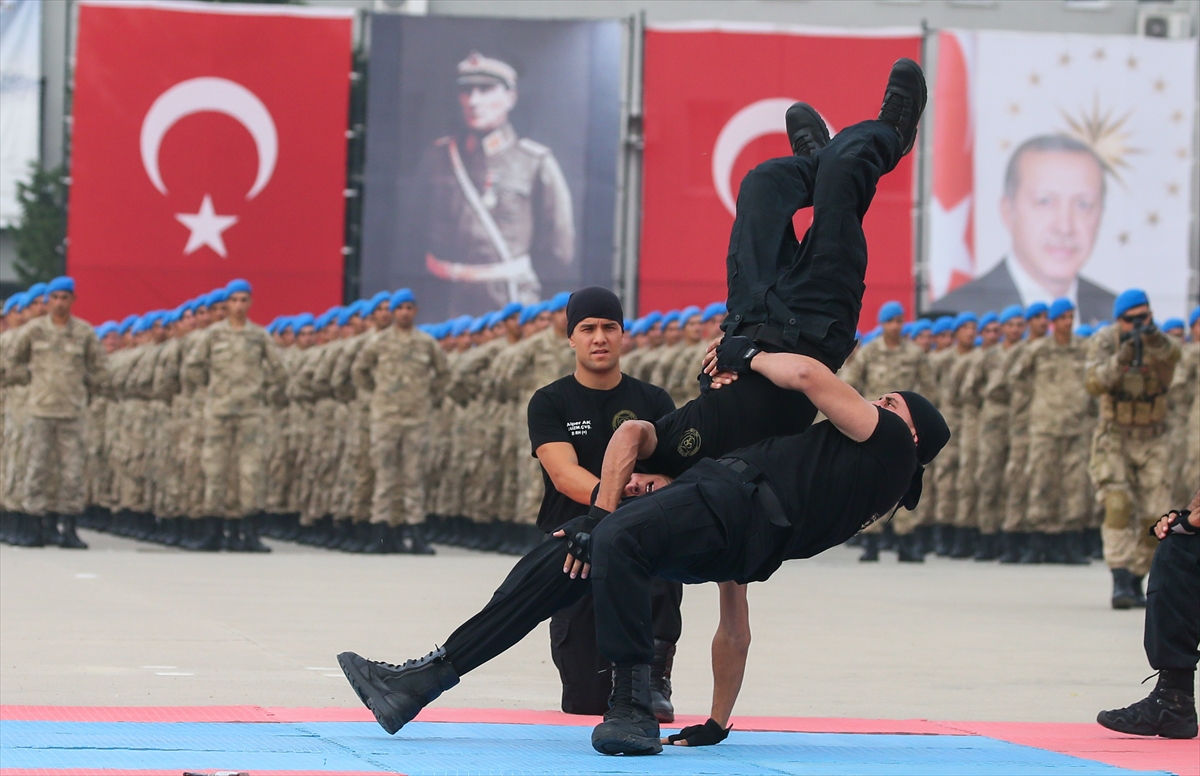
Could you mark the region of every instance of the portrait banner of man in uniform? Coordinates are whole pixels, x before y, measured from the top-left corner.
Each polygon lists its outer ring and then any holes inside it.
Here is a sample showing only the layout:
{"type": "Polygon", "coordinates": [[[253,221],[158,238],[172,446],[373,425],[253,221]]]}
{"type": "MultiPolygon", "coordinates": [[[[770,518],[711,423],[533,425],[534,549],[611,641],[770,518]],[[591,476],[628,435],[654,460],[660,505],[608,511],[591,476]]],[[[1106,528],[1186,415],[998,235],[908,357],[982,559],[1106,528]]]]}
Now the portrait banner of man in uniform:
{"type": "Polygon", "coordinates": [[[1121,36],[954,31],[939,34],[935,109],[929,288],[924,307],[947,311],[984,310],[1067,297],[1076,303],[1082,323],[1110,319],[1116,291],[1143,286],[1155,300],[1155,313],[1181,316],[1188,307],[1190,222],[1194,211],[1192,195],[1196,62],[1195,42],[1121,36]]]}
{"type": "Polygon", "coordinates": [[[514,301],[526,304],[586,285],[611,286],[618,144],[621,29],[617,22],[533,21],[455,17],[421,18],[381,14],[372,16],[361,275],[361,293],[410,286],[421,301],[421,317],[432,321],[462,314],[477,315],[514,301]]]}

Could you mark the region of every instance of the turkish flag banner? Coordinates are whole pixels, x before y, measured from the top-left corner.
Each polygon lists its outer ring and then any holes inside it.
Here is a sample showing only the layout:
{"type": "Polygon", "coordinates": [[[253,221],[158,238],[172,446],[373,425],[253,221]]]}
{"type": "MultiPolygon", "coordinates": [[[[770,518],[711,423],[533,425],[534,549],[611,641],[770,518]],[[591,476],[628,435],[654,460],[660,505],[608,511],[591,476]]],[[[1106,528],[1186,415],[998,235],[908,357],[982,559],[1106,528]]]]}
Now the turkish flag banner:
{"type": "MultiPolygon", "coordinates": [[[[807,101],[823,116],[833,133],[856,122],[877,117],[891,66],[899,57],[920,58],[920,34],[914,30],[857,31],[852,35],[830,34],[813,29],[759,28],[746,25],[722,27],[682,24],[651,26],[646,33],[644,76],[644,122],[645,128],[643,221],[639,276],[639,310],[678,308],[727,298],[725,260],[740,182],[748,171],[764,160],[791,154],[784,123],[785,110],[794,101],[807,101]]],[[[881,180],[864,225],[870,255],[860,329],[874,328],[877,308],[890,299],[903,300],[911,314],[913,298],[913,158],[911,154],[881,180]]],[[[799,212],[794,222],[799,237],[811,222],[810,209],[799,212]]]]}
{"type": "Polygon", "coordinates": [[[280,314],[322,310],[343,300],[344,198],[353,11],[246,5],[216,6],[195,2],[104,1],[80,3],[73,114],[67,268],[77,281],[77,313],[92,322],[175,305],[240,276],[254,284],[253,319],[263,321],[280,314]]]}

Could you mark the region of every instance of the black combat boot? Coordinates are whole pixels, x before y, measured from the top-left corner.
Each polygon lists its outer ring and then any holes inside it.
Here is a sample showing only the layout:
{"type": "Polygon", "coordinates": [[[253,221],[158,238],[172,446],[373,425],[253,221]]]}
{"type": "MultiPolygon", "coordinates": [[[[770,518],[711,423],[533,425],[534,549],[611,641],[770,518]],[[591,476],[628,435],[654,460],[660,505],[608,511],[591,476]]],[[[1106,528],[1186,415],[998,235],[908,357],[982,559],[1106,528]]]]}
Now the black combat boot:
{"type": "Polygon", "coordinates": [[[659,723],[669,723],[674,721],[675,715],[674,709],[671,699],[672,692],[671,675],[676,648],[674,643],[655,639],[654,644],[654,657],[651,667],[650,687],[651,691],[651,702],[654,715],[659,723]]]}
{"type": "Polygon", "coordinates": [[[0,510],[0,542],[11,544],[10,538],[14,533],[16,525],[16,513],[6,510],[0,510]]]}
{"type": "Polygon", "coordinates": [[[979,561],[989,561],[996,560],[1000,555],[1000,547],[999,534],[995,533],[980,533],[977,539],[974,556],[974,560],[979,561]]]}
{"type": "Polygon", "coordinates": [[[62,538],[58,528],[58,515],[54,513],[49,513],[40,517],[40,523],[42,540],[43,546],[61,546],[62,538]]]}
{"type": "Polygon", "coordinates": [[[299,515],[295,513],[289,513],[281,516],[281,534],[279,538],[284,541],[297,541],[301,533],[301,527],[299,523],[299,515]]]}
{"type": "Polygon", "coordinates": [[[1071,531],[1063,534],[1063,563],[1069,565],[1090,565],[1090,559],[1085,547],[1085,537],[1083,531],[1071,531]]]}
{"type": "Polygon", "coordinates": [[[975,550],[975,534],[977,529],[966,527],[958,527],[955,531],[954,542],[949,553],[949,557],[953,559],[965,559],[973,557],[975,550]]]}
{"type": "Polygon", "coordinates": [[[1061,565],[1066,563],[1065,541],[1064,534],[1060,533],[1047,533],[1045,536],[1045,546],[1044,563],[1061,565]]]}
{"type": "Polygon", "coordinates": [[[914,532],[909,534],[897,534],[897,545],[898,561],[906,563],[925,563],[925,557],[922,551],[918,533],[914,532]]]}
{"type": "Polygon", "coordinates": [[[940,557],[949,557],[955,536],[954,526],[938,523],[933,526],[933,548],[936,555],[940,557]]]}
{"type": "Polygon", "coordinates": [[[1086,549],[1089,557],[1094,560],[1103,560],[1104,556],[1102,535],[1099,528],[1089,528],[1084,530],[1086,549]]]}
{"type": "Polygon", "coordinates": [[[863,551],[858,560],[861,562],[877,562],[879,559],[879,552],[880,536],[876,533],[870,533],[868,534],[862,534],[862,544],[863,551]]]}
{"type": "Polygon", "coordinates": [[[1123,610],[1135,607],[1136,595],[1133,586],[1134,577],[1127,569],[1115,568],[1111,570],[1113,581],[1113,591],[1111,601],[1111,605],[1113,609],[1123,610]]]}
{"type": "Polygon", "coordinates": [[[1017,563],[1024,564],[1039,564],[1044,562],[1045,556],[1046,534],[1041,532],[1032,532],[1027,535],[1024,547],[1017,563]]]}
{"type": "Polygon", "coordinates": [[[352,523],[352,533],[343,549],[347,552],[354,553],[363,553],[371,540],[371,525],[368,520],[352,523]]]}
{"type": "Polygon", "coordinates": [[[1148,697],[1128,707],[1120,709],[1101,711],[1097,717],[1097,722],[1106,728],[1122,733],[1145,736],[1158,736],[1171,739],[1187,739],[1196,738],[1198,734],[1196,703],[1193,694],[1195,670],[1161,670],[1156,686],[1148,697]]]}
{"type": "Polygon", "coordinates": [[[246,549],[242,533],[242,528],[243,520],[234,518],[229,518],[224,521],[224,540],[222,549],[231,552],[245,552],[246,549]]]}
{"type": "Polygon", "coordinates": [[[387,554],[395,551],[392,545],[392,532],[390,526],[385,523],[370,523],[370,539],[362,551],[367,554],[387,554]]]}
{"type": "Polygon", "coordinates": [[[273,550],[261,541],[259,534],[258,523],[263,513],[256,515],[252,515],[245,518],[241,521],[241,532],[244,551],[255,553],[269,553],[273,550]]]}
{"type": "Polygon", "coordinates": [[[788,108],[785,114],[785,127],[793,154],[800,157],[810,157],[830,142],[829,131],[823,119],[815,109],[803,102],[797,102],[788,108]]]}
{"type": "Polygon", "coordinates": [[[88,545],[79,538],[76,531],[77,516],[73,515],[63,515],[61,518],[61,529],[59,546],[65,549],[88,549],[88,545]]]}
{"type": "Polygon", "coordinates": [[[886,521],[883,526],[880,536],[879,547],[881,551],[894,551],[896,548],[896,537],[893,525],[891,521],[886,521]]]}
{"type": "Polygon", "coordinates": [[[427,539],[424,525],[413,525],[406,526],[407,542],[407,552],[411,554],[424,555],[433,555],[437,552],[431,545],[427,539]]]}
{"type": "Polygon", "coordinates": [[[18,519],[12,542],[14,546],[29,547],[42,547],[46,545],[43,539],[41,519],[37,516],[17,512],[18,519]]]}
{"type": "Polygon", "coordinates": [[[1014,564],[1019,563],[1024,547],[1026,540],[1025,534],[1021,532],[1002,532],[1001,537],[1002,551],[999,557],[999,562],[1003,564],[1014,564]]]}
{"type": "Polygon", "coordinates": [[[332,521],[332,529],[328,539],[324,546],[328,549],[335,550],[341,549],[341,545],[345,542],[351,533],[350,528],[349,520],[336,519],[332,521]]]}
{"type": "Polygon", "coordinates": [[[922,558],[933,549],[933,526],[929,525],[923,525],[916,528],[914,532],[915,536],[915,550],[922,558]]]}
{"type": "Polygon", "coordinates": [[[352,652],[338,654],[337,660],[352,687],[362,701],[373,713],[380,725],[390,734],[394,734],[417,715],[422,708],[459,683],[459,677],[445,656],[445,651],[443,647],[419,659],[410,660],[401,665],[368,660],[352,652]]]}
{"type": "Polygon", "coordinates": [[[215,552],[221,550],[224,545],[224,522],[221,518],[213,517],[201,518],[201,525],[198,529],[196,538],[192,546],[186,549],[207,552],[215,552]]]}
{"type": "Polygon", "coordinates": [[[163,532],[160,537],[161,542],[165,545],[175,547],[179,546],[182,539],[182,532],[186,523],[191,522],[186,518],[179,517],[169,518],[164,520],[165,527],[163,532]]]}
{"type": "Polygon", "coordinates": [[[1147,603],[1145,594],[1143,588],[1143,584],[1144,576],[1135,576],[1130,573],[1130,584],[1134,597],[1133,608],[1146,608],[1147,603]]]}
{"type": "Polygon", "coordinates": [[[651,697],[650,683],[651,667],[647,663],[624,667],[613,666],[613,687],[604,721],[594,728],[591,739],[594,749],[603,754],[647,755],[660,753],[662,749],[659,724],[654,714],[651,697]]]}
{"type": "Polygon", "coordinates": [[[894,127],[900,136],[903,144],[902,155],[907,154],[914,148],[918,124],[927,101],[927,89],[922,70],[916,62],[907,58],[901,58],[893,65],[878,120],[894,127]]]}

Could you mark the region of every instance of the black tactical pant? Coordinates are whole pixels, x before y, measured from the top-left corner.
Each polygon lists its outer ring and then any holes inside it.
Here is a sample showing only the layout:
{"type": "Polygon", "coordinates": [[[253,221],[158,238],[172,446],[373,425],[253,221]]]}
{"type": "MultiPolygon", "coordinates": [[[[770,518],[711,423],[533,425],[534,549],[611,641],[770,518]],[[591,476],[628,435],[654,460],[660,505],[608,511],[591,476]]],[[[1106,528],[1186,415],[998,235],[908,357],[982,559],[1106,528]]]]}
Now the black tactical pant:
{"type": "Polygon", "coordinates": [[[816,357],[836,372],[853,348],[865,284],[867,248],[861,222],[875,194],[878,179],[897,165],[903,148],[896,129],[879,121],[864,121],[843,130],[813,157],[784,157],[766,161],[748,173],[741,183],[727,258],[728,314],[722,327],[729,333],[751,335],[766,345],[816,357]],[[791,219],[799,209],[813,207],[813,221],[802,242],[797,240],[791,219]]]}
{"type": "Polygon", "coordinates": [[[1144,636],[1144,646],[1151,667],[1157,670],[1195,670],[1200,662],[1200,542],[1200,535],[1186,536],[1172,535],[1161,541],[1153,558],[1146,595],[1147,603],[1144,636]]]}

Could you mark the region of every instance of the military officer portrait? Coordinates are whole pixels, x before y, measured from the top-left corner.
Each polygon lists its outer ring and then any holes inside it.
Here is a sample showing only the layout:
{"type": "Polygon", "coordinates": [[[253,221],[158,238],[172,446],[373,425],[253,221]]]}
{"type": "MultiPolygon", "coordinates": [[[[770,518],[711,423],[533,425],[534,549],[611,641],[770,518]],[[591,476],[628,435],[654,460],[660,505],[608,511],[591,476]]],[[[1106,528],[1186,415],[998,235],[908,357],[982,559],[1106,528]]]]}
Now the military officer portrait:
{"type": "Polygon", "coordinates": [[[407,286],[421,301],[421,323],[482,314],[515,303],[526,305],[584,286],[611,283],[620,116],[619,83],[620,30],[606,22],[571,22],[470,20],[405,17],[382,19],[372,30],[372,72],[368,90],[361,288],[368,293],[407,286]]]}

